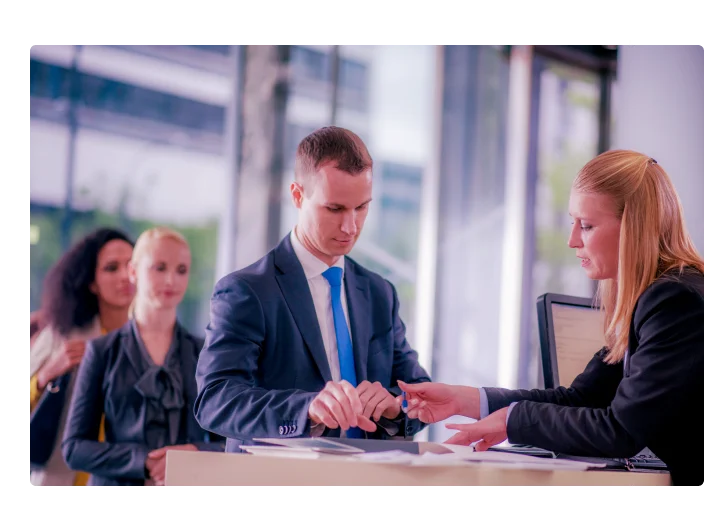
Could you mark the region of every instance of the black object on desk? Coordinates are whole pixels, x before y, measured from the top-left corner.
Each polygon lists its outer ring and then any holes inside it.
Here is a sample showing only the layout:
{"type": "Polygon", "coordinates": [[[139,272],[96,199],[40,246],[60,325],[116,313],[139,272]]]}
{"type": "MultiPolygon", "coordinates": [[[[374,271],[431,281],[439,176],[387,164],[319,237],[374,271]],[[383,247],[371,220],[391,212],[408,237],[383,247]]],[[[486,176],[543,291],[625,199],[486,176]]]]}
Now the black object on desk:
{"type": "Polygon", "coordinates": [[[533,446],[522,444],[514,444],[516,445],[502,446],[493,446],[487,449],[490,451],[503,452],[508,453],[528,455],[543,458],[556,458],[556,454],[554,452],[533,446]]]}
{"type": "Polygon", "coordinates": [[[605,464],[605,468],[594,468],[597,470],[601,469],[612,470],[648,470],[667,471],[667,466],[656,456],[649,454],[641,454],[628,458],[609,458],[580,456],[563,454],[524,444],[517,444],[506,446],[493,446],[488,449],[492,451],[521,454],[543,458],[553,458],[605,464]]]}

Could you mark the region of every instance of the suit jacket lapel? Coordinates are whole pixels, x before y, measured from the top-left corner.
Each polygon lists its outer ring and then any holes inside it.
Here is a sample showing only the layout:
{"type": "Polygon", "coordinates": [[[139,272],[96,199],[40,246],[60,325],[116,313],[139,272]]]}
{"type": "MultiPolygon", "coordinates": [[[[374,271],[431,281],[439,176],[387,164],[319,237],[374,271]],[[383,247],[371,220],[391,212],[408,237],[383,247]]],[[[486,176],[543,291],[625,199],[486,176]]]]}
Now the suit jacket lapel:
{"type": "Polygon", "coordinates": [[[135,372],[137,380],[144,373],[146,360],[142,357],[142,353],[140,349],[136,334],[136,322],[132,319],[128,324],[122,327],[121,331],[121,348],[135,372]]]}
{"type": "Polygon", "coordinates": [[[358,384],[367,379],[368,346],[371,335],[371,326],[369,304],[369,282],[367,278],[356,274],[350,261],[346,258],[344,280],[349,316],[355,363],[355,368],[358,384]]]}
{"type": "Polygon", "coordinates": [[[274,255],[274,261],[281,274],[277,275],[276,279],[295,322],[321,375],[325,382],[332,380],[331,373],[310,289],[302,267],[296,256],[290,241],[290,235],[287,235],[275,250],[274,255]]]}

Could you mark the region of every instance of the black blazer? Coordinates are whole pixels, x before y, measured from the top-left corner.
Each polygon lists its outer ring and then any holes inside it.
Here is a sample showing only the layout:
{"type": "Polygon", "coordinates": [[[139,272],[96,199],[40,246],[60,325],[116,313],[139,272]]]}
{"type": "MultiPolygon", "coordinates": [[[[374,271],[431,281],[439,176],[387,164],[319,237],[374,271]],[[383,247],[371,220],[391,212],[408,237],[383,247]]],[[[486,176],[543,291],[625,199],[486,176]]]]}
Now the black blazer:
{"type": "MultiPolygon", "coordinates": [[[[92,473],[88,485],[143,485],[146,478],[145,462],[148,452],[158,447],[148,445],[146,428],[147,416],[145,401],[143,359],[130,321],[120,329],[89,342],[79,368],[63,438],[62,449],[65,460],[71,469],[92,473]],[[105,415],[105,442],[98,442],[100,422],[105,415]]],[[[175,337],[179,361],[181,382],[174,399],[180,400],[180,411],[177,410],[172,434],[176,444],[193,443],[201,450],[224,451],[224,439],[201,428],[195,420],[193,406],[197,393],[195,378],[196,362],[204,340],[192,336],[177,324],[175,337]]]]}
{"type": "Polygon", "coordinates": [[[631,457],[646,446],[668,465],[674,485],[701,485],[704,481],[704,460],[697,448],[704,406],[701,397],[704,386],[704,275],[688,267],[684,273],[668,272],[656,280],[639,298],[634,309],[629,331],[629,353],[624,364],[609,365],[603,362],[606,350],[599,351],[569,388],[562,387],[546,390],[511,390],[492,388],[486,389],[490,413],[518,400],[510,415],[507,429],[509,442],[528,444],[567,454],[603,457],[631,457]]]}

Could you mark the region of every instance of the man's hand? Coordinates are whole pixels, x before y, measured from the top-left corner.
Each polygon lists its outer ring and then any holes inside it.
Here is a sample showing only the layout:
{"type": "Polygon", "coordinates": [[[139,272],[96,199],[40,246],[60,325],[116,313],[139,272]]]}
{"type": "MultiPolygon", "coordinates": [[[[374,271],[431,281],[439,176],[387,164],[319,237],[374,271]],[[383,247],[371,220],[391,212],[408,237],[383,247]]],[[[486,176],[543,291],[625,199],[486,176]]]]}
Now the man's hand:
{"type": "Polygon", "coordinates": [[[370,418],[378,422],[382,416],[392,420],[398,417],[401,411],[401,407],[393,395],[386,390],[378,381],[373,383],[365,380],[357,386],[357,393],[363,408],[362,415],[367,418],[370,418]]]}
{"type": "Polygon", "coordinates": [[[352,427],[357,427],[370,433],[376,430],[376,425],[362,414],[364,409],[356,389],[349,383],[344,380],[338,383],[330,381],[311,403],[308,410],[308,415],[313,424],[324,423],[326,427],[333,429],[340,428],[345,431],[352,427]]]}

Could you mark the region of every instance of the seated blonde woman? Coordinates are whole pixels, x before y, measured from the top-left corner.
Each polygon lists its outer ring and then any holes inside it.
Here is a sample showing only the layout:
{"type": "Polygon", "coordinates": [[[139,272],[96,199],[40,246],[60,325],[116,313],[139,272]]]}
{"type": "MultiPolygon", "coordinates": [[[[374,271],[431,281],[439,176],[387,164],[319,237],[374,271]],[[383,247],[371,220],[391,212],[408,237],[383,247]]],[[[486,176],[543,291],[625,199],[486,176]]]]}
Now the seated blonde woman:
{"type": "Polygon", "coordinates": [[[573,184],[569,206],[574,225],[568,242],[589,278],[599,281],[599,298],[606,315],[606,347],[596,353],[582,374],[568,387],[544,390],[514,390],[457,386],[434,383],[412,385],[400,384],[411,399],[408,414],[429,424],[458,414],[481,420],[473,424],[448,424],[451,429],[460,430],[447,442],[466,445],[477,441],[476,449],[483,450],[508,438],[511,443],[529,444],[565,454],[606,457],[631,457],[647,447],[666,464],[676,485],[701,485],[704,481],[704,460],[682,446],[682,442],[699,436],[701,412],[701,389],[704,378],[704,262],[688,236],[678,196],[665,170],[654,159],[634,151],[616,150],[600,154],[581,170],[573,184]]]}

